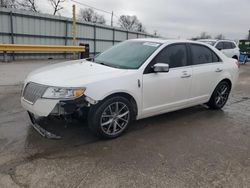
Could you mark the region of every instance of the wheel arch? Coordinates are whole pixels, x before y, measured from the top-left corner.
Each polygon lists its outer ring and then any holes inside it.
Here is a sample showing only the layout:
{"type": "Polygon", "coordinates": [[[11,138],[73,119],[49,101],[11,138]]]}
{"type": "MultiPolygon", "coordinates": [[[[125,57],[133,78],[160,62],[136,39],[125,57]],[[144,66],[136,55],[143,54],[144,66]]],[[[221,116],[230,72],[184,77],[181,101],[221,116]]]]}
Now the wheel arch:
{"type": "Polygon", "coordinates": [[[229,84],[230,88],[231,91],[232,87],[232,81],[228,78],[224,78],[220,80],[215,86],[213,90],[214,93],[214,91],[219,84],[224,81],[225,81],[229,84]]]}
{"type": "Polygon", "coordinates": [[[224,81],[228,82],[230,86],[230,91],[232,88],[233,84],[231,79],[227,77],[226,77],[219,79],[219,82],[218,80],[216,84],[215,84],[210,92],[211,92],[210,95],[210,99],[212,95],[217,86],[223,81],[224,81]]]}
{"type": "Polygon", "coordinates": [[[218,84],[224,81],[226,81],[229,85],[231,90],[232,86],[232,81],[230,79],[226,78],[222,80],[218,83],[218,84]]]}
{"type": "Polygon", "coordinates": [[[110,94],[106,96],[102,99],[102,101],[106,100],[110,98],[118,96],[123,97],[130,101],[132,105],[135,115],[136,117],[138,114],[138,103],[134,97],[130,94],[126,92],[117,92],[110,94]]]}
{"type": "Polygon", "coordinates": [[[210,97],[209,101],[206,103],[210,108],[215,109],[221,109],[226,103],[228,99],[228,95],[226,100],[225,102],[222,106],[218,106],[218,104],[215,104],[215,100],[214,96],[215,98],[214,94],[216,90],[217,87],[223,82],[227,82],[230,88],[228,89],[230,89],[229,94],[232,88],[232,83],[230,79],[226,78],[223,79],[219,82],[218,83],[214,89],[213,92],[210,97]]]}

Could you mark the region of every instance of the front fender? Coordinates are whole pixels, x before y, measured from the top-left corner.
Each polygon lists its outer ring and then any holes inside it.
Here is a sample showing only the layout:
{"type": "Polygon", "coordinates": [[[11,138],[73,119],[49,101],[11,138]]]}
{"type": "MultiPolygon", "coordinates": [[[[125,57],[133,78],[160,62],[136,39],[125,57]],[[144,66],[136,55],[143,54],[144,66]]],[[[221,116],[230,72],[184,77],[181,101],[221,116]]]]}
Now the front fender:
{"type": "Polygon", "coordinates": [[[137,105],[138,110],[138,114],[140,113],[141,105],[142,90],[141,85],[138,85],[138,80],[141,78],[138,78],[138,74],[131,74],[129,75],[124,75],[123,77],[114,79],[106,80],[89,84],[86,87],[85,95],[94,101],[98,102],[103,100],[107,97],[114,94],[119,93],[124,93],[129,95],[133,97],[137,105]]]}

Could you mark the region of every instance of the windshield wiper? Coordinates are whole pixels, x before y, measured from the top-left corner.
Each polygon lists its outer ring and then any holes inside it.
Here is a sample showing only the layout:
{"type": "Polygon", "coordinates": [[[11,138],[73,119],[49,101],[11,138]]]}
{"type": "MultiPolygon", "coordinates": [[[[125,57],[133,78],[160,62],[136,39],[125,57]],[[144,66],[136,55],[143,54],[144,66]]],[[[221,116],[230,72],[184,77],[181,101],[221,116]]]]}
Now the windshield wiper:
{"type": "Polygon", "coordinates": [[[121,69],[121,67],[116,65],[109,64],[101,62],[100,63],[96,62],[96,63],[106,66],[110,67],[115,68],[121,69]]]}

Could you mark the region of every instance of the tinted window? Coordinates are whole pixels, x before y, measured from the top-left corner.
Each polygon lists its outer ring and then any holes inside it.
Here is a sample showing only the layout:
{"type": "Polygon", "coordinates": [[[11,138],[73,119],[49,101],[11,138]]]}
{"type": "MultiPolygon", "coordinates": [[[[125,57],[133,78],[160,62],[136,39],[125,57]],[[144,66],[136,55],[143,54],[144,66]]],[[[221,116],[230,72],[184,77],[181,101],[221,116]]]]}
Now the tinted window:
{"type": "Polygon", "coordinates": [[[232,47],[231,42],[223,42],[224,46],[224,49],[232,49],[232,47]]]}
{"type": "Polygon", "coordinates": [[[192,60],[192,61],[194,65],[201,64],[212,63],[213,61],[213,53],[210,49],[206,47],[201,45],[197,45],[191,44],[192,60]]]}
{"type": "Polygon", "coordinates": [[[187,54],[186,45],[184,44],[179,44],[175,45],[172,45],[164,49],[157,55],[153,61],[153,64],[160,63],[164,63],[169,64],[169,67],[172,68],[186,66],[187,64],[187,54]]]}
{"type": "Polygon", "coordinates": [[[216,46],[217,49],[219,50],[223,49],[223,43],[221,42],[219,42],[216,46]]]}
{"type": "Polygon", "coordinates": [[[213,61],[214,62],[221,62],[221,59],[217,56],[219,55],[217,55],[213,52],[212,51],[213,61]]]}
{"type": "Polygon", "coordinates": [[[232,48],[236,48],[236,46],[232,41],[231,46],[232,44],[232,48]]]}

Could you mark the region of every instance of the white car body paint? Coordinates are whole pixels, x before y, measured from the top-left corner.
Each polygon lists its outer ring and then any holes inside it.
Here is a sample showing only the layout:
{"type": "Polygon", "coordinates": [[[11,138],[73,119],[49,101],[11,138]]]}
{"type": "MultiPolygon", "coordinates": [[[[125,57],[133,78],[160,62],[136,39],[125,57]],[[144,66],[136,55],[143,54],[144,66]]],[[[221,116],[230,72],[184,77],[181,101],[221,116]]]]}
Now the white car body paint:
{"type": "MultiPolygon", "coordinates": [[[[222,79],[230,79],[233,88],[238,78],[238,68],[235,62],[236,60],[228,58],[212,46],[197,42],[181,40],[141,39],[135,39],[143,41],[163,43],[144,63],[139,69],[121,69],[109,67],[84,60],[78,60],[61,63],[45,67],[35,71],[30,74],[25,81],[25,85],[30,82],[36,83],[49,86],[64,87],[86,87],[84,95],[97,102],[104,99],[111,94],[120,93],[126,93],[130,95],[135,99],[138,110],[137,119],[139,119],[180,109],[208,102],[211,95],[217,85],[222,79]],[[171,69],[168,73],[143,74],[145,68],[162,49],[170,44],[179,43],[192,43],[204,45],[210,48],[220,57],[223,62],[214,63],[199,65],[193,65],[171,69]],[[184,69],[190,77],[182,78],[184,69]],[[222,69],[222,72],[216,72],[217,69],[222,69]],[[140,86],[138,84],[139,80],[140,86]]],[[[38,116],[48,116],[56,105],[60,100],[47,99],[41,98],[36,101],[33,105],[28,103],[22,97],[21,102],[24,108],[38,116]]]]}

